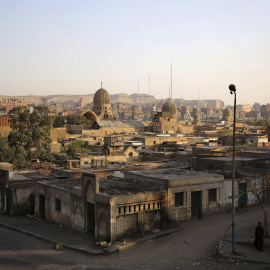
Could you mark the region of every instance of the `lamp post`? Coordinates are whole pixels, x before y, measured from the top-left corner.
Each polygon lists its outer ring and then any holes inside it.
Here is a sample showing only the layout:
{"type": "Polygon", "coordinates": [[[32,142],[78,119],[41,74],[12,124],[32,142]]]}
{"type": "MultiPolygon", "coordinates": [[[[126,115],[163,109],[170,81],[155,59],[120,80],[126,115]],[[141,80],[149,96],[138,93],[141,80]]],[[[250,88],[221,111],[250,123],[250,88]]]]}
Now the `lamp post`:
{"type": "Polygon", "coordinates": [[[234,112],[233,131],[233,152],[232,167],[233,165],[232,174],[232,253],[235,253],[235,190],[234,186],[235,182],[235,129],[236,111],[236,89],[235,85],[231,84],[229,86],[230,93],[233,94],[234,94],[234,112]]]}

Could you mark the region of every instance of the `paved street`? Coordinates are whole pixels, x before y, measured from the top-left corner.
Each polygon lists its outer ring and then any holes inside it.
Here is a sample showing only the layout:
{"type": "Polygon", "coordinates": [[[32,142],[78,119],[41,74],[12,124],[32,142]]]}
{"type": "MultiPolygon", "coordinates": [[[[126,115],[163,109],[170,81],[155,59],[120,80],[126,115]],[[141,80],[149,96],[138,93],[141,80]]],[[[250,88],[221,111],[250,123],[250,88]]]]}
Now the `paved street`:
{"type": "MultiPolygon", "coordinates": [[[[52,243],[29,236],[0,226],[0,269],[93,269],[181,269],[185,270],[190,269],[255,269],[268,269],[268,264],[263,264],[239,261],[221,257],[215,255],[216,247],[219,240],[223,238],[225,232],[231,222],[231,214],[222,214],[204,219],[195,220],[181,223],[184,229],[162,237],[150,239],[147,241],[137,243],[134,247],[118,252],[106,255],[99,255],[83,253],[65,248],[61,251],[55,251],[52,243]]],[[[254,228],[258,220],[262,220],[262,210],[257,205],[236,213],[236,240],[252,243],[254,236],[254,228]]],[[[263,253],[256,251],[252,245],[237,245],[237,252],[245,252],[250,259],[253,256],[261,256],[262,259],[268,259],[270,247],[266,247],[263,253]]],[[[42,223],[40,233],[44,235],[48,228],[52,228],[57,224],[50,224],[42,223]]],[[[74,237],[74,232],[63,229],[62,234],[66,233],[66,238],[74,237]]],[[[24,218],[11,218],[12,223],[17,220],[23,227],[24,218]]],[[[231,248],[230,243],[223,248],[229,252],[231,248]]],[[[31,230],[31,221],[27,221],[28,230],[31,230]]],[[[34,225],[36,230],[40,223],[36,222],[34,225]]],[[[227,239],[230,240],[230,231],[229,229],[227,239]]],[[[2,220],[9,221],[3,216],[2,220]]],[[[74,240],[79,241],[79,237],[74,240]]],[[[53,237],[57,237],[56,233],[53,237]]]]}

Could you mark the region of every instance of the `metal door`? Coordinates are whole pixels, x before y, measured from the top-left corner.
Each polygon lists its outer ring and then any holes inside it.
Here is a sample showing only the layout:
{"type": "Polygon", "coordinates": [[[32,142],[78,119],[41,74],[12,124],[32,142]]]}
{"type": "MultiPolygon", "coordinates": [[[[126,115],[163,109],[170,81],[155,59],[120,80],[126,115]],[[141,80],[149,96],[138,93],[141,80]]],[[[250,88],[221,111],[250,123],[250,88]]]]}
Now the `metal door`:
{"type": "Polygon", "coordinates": [[[247,207],[247,187],[246,183],[240,183],[239,185],[239,189],[238,206],[239,208],[243,208],[247,207]]]}

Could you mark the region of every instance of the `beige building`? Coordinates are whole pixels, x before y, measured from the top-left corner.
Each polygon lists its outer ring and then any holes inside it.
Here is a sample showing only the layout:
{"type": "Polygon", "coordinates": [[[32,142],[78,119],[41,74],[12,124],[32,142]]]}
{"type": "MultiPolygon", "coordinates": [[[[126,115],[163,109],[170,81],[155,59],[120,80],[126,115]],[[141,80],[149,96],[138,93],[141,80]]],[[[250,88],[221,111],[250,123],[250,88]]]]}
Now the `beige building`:
{"type": "Polygon", "coordinates": [[[169,99],[168,101],[163,104],[161,112],[157,112],[154,116],[152,123],[152,127],[154,132],[163,133],[163,134],[172,133],[176,133],[177,130],[179,130],[177,120],[177,110],[176,106],[173,102],[173,101],[169,99]]]}
{"type": "Polygon", "coordinates": [[[78,231],[82,231],[94,234],[96,238],[111,241],[122,237],[129,233],[135,233],[157,228],[165,225],[169,222],[201,218],[221,211],[224,196],[223,187],[224,178],[220,175],[187,171],[178,169],[165,169],[161,170],[157,170],[133,172],[126,172],[123,180],[111,180],[99,179],[98,174],[88,173],[83,173],[82,179],[58,180],[48,182],[44,181],[38,182],[36,192],[36,214],[47,220],[62,224],[78,231]]]}

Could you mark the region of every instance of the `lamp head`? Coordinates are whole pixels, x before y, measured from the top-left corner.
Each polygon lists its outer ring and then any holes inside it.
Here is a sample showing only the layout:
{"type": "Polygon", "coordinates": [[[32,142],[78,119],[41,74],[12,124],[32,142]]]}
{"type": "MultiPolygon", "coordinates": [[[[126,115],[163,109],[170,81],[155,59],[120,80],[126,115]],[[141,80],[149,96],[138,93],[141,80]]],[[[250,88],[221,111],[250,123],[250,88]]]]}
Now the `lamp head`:
{"type": "Polygon", "coordinates": [[[229,87],[230,93],[233,94],[233,92],[236,92],[236,88],[234,84],[230,84],[229,87]]]}

